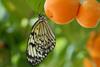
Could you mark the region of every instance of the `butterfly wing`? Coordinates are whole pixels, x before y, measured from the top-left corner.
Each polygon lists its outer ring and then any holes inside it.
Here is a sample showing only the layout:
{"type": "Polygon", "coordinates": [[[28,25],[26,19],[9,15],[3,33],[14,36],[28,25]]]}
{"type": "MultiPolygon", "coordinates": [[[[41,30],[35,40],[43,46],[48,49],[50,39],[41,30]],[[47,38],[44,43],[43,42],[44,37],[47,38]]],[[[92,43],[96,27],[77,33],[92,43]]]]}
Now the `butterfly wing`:
{"type": "Polygon", "coordinates": [[[27,52],[27,58],[29,62],[33,65],[35,65],[41,62],[48,54],[52,49],[53,51],[53,49],[55,46],[55,37],[51,29],[47,23],[46,19],[45,19],[43,15],[42,17],[40,17],[38,21],[33,25],[32,30],[29,37],[27,50],[26,54],[27,52]]]}

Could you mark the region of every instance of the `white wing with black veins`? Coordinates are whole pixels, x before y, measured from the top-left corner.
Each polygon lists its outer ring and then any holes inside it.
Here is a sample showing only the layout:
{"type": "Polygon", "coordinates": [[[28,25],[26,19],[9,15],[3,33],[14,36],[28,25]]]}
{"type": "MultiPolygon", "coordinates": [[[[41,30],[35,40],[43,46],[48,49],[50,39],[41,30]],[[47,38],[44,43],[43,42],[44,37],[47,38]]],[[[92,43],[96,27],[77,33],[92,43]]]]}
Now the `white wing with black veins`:
{"type": "Polygon", "coordinates": [[[55,45],[55,37],[52,31],[47,22],[47,21],[44,16],[39,16],[39,18],[35,24],[33,25],[32,30],[29,37],[27,51],[26,50],[27,56],[27,58],[29,62],[33,65],[39,64],[48,54],[48,53],[54,49],[55,45]]]}

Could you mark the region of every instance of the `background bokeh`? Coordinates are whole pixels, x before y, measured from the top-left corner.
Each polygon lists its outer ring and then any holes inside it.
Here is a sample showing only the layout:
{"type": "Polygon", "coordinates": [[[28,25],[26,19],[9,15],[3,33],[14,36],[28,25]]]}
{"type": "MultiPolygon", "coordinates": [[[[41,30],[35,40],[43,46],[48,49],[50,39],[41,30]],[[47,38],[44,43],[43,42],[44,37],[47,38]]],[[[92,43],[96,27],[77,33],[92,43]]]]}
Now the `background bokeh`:
{"type": "MultiPolygon", "coordinates": [[[[0,67],[32,67],[27,61],[25,52],[26,50],[27,42],[29,34],[31,30],[31,28],[33,24],[37,19],[37,18],[39,11],[38,7],[39,3],[40,0],[0,0],[0,67]]],[[[98,24],[96,28],[87,29],[80,26],[75,19],[72,20],[70,24],[60,25],[55,24],[54,22],[48,19],[48,22],[52,28],[55,34],[56,38],[56,46],[55,48],[41,64],[37,65],[37,67],[83,67],[83,59],[87,57],[90,57],[88,52],[86,48],[86,43],[88,38],[91,31],[99,31],[100,29],[100,24],[98,24]]],[[[40,9],[43,10],[43,7],[45,0],[41,0],[41,4],[40,9]]],[[[44,11],[41,11],[41,13],[44,13],[44,11]]]]}

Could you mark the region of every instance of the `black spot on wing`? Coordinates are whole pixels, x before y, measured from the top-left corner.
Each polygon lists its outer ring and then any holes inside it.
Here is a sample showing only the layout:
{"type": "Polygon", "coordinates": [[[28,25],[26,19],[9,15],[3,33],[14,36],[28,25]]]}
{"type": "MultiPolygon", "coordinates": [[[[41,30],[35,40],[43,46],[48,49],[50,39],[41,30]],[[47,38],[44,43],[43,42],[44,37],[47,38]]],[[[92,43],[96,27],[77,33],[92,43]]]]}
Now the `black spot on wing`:
{"type": "Polygon", "coordinates": [[[31,42],[29,44],[33,46],[31,47],[33,47],[37,46],[31,42]]]}

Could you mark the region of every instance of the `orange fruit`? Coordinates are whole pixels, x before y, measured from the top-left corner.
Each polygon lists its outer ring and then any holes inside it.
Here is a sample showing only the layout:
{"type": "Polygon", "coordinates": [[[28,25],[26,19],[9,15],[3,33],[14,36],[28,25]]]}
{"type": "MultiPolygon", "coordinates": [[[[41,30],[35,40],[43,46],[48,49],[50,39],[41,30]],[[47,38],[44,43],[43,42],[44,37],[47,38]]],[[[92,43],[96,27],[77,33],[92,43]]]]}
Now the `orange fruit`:
{"type": "Polygon", "coordinates": [[[80,0],[46,0],[44,7],[45,12],[48,17],[56,23],[59,24],[67,24],[71,19],[72,21],[72,17],[73,19],[76,15],[77,14],[80,3],[80,0]]]}
{"type": "Polygon", "coordinates": [[[95,58],[97,57],[91,59],[93,60],[91,62],[89,59],[85,58],[83,62],[84,63],[84,67],[100,67],[100,58],[95,58]]]}
{"type": "Polygon", "coordinates": [[[94,41],[94,46],[93,50],[97,53],[98,56],[96,56],[100,58],[100,33],[99,33],[94,41]]]}
{"type": "Polygon", "coordinates": [[[91,56],[92,57],[96,57],[100,58],[100,52],[97,52],[96,50],[88,48],[88,51],[91,56]]]}
{"type": "Polygon", "coordinates": [[[95,40],[94,43],[95,46],[94,47],[95,50],[99,52],[100,55],[100,33],[95,40]]]}
{"type": "Polygon", "coordinates": [[[86,45],[88,51],[92,57],[96,57],[100,58],[100,33],[97,33],[94,31],[90,33],[90,36],[87,43],[87,47],[86,45]]]}
{"type": "Polygon", "coordinates": [[[100,67],[100,58],[93,58],[94,61],[96,65],[96,67],[100,67]]]}
{"type": "Polygon", "coordinates": [[[83,62],[84,66],[85,67],[93,67],[93,65],[92,61],[88,60],[90,59],[85,58],[83,62]]]}
{"type": "Polygon", "coordinates": [[[96,26],[98,22],[98,21],[100,18],[100,4],[95,0],[84,0],[79,9],[79,10],[78,14],[76,18],[79,24],[84,27],[87,28],[91,28],[96,26]]]}
{"type": "MultiPolygon", "coordinates": [[[[100,32],[98,32],[92,31],[90,34],[89,41],[88,39],[87,45],[87,49],[91,56],[93,61],[94,62],[96,67],[100,67],[100,32]]],[[[85,65],[89,65],[87,67],[91,64],[87,62],[87,59],[85,62],[85,65]]]]}
{"type": "Polygon", "coordinates": [[[90,34],[89,38],[87,42],[87,48],[91,48],[89,47],[93,46],[93,42],[96,36],[96,32],[95,31],[91,31],[93,32],[90,32],[90,34]]]}

